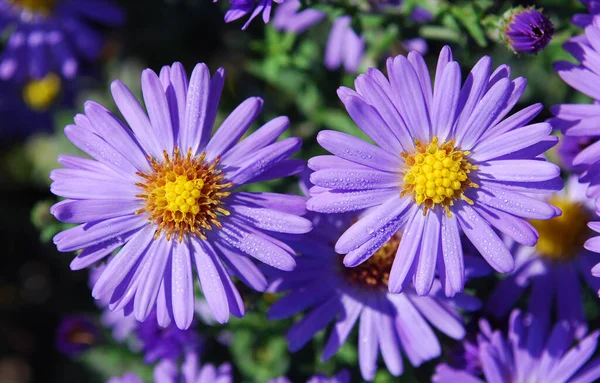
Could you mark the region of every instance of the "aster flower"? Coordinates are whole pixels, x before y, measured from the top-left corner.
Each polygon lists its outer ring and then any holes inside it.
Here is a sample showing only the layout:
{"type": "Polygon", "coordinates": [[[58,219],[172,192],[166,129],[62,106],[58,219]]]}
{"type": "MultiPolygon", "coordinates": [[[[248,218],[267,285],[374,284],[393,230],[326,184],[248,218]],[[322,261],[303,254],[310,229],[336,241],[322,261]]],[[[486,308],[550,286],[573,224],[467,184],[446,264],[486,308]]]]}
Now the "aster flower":
{"type": "Polygon", "coordinates": [[[537,326],[534,319],[515,310],[510,316],[510,326],[507,336],[503,336],[499,331],[493,331],[485,320],[480,321],[481,332],[478,336],[479,359],[482,367],[482,374],[476,375],[468,371],[455,369],[445,364],[439,365],[431,381],[438,383],[449,383],[513,382],[517,383],[534,382],[571,383],[591,383],[600,377],[600,358],[596,358],[588,363],[597,346],[598,331],[591,333],[575,346],[570,348],[574,338],[571,330],[566,323],[560,322],[553,327],[551,331],[545,331],[537,326]]]}
{"type": "MultiPolygon", "coordinates": [[[[226,13],[224,20],[227,23],[237,20],[250,14],[249,18],[242,28],[244,31],[256,17],[262,13],[262,17],[265,24],[269,23],[270,19],[271,10],[273,6],[273,3],[280,4],[285,2],[287,0],[229,0],[231,7],[226,13]]],[[[212,1],[216,2],[219,0],[214,0],[212,1]]]]}
{"type": "Polygon", "coordinates": [[[163,360],[155,367],[154,374],[154,383],[232,383],[233,381],[231,364],[225,363],[217,368],[211,364],[206,364],[200,368],[199,358],[197,352],[187,352],[180,368],[174,360],[163,360]]]}
{"type": "Polygon", "coordinates": [[[29,78],[40,79],[52,72],[58,73],[66,78],[73,78],[77,73],[80,60],[94,60],[99,56],[104,41],[101,33],[97,29],[98,24],[110,27],[119,26],[125,18],[119,6],[108,0],[0,0],[0,29],[12,31],[0,60],[0,78],[5,79],[11,78],[22,80],[29,78]]]}
{"type": "MultiPolygon", "coordinates": [[[[319,374],[315,375],[307,380],[306,383],[351,383],[350,377],[351,378],[350,374],[348,370],[342,370],[341,372],[330,378],[329,378],[324,374],[319,374]]],[[[292,383],[291,380],[285,377],[282,377],[270,380],[268,383],[292,383]]]]}
{"type": "Polygon", "coordinates": [[[553,37],[554,32],[554,28],[552,23],[547,16],[533,7],[524,8],[519,6],[506,12],[503,29],[504,39],[510,48],[516,53],[537,54],[546,47],[553,37]]]}
{"type": "Polygon", "coordinates": [[[146,363],[151,363],[165,359],[176,360],[190,350],[196,350],[201,346],[202,341],[196,330],[194,320],[190,327],[184,330],[178,328],[173,323],[162,328],[158,323],[155,312],[143,322],[139,322],[136,327],[135,332],[140,343],[141,349],[144,355],[144,359],[146,363]]]}
{"type": "Polygon", "coordinates": [[[349,16],[340,16],[334,20],[328,39],[325,52],[325,65],[328,70],[335,70],[342,66],[348,72],[355,72],[358,68],[363,58],[365,47],[364,39],[356,34],[352,28],[351,23],[353,19],[349,16]]]}
{"type": "Polygon", "coordinates": [[[106,383],[143,383],[143,380],[136,375],[132,373],[125,373],[124,375],[117,377],[113,377],[109,379],[106,383]]]}
{"type": "Polygon", "coordinates": [[[274,271],[269,292],[290,292],[272,306],[267,315],[271,320],[288,318],[308,309],[303,319],[291,327],[287,334],[291,352],[298,351],[319,331],[335,323],[323,352],[322,361],[329,360],[347,340],[354,326],[358,322],[358,345],[359,365],[363,378],[370,381],[375,377],[378,355],[381,350],[385,364],[392,375],[398,376],[403,373],[402,353],[404,352],[413,366],[417,366],[440,355],[441,348],[432,326],[454,339],[462,339],[465,333],[461,318],[455,310],[457,306],[470,310],[478,309],[479,301],[471,296],[459,294],[452,301],[444,296],[439,283],[433,283],[432,296],[420,297],[410,287],[400,294],[391,294],[386,290],[391,266],[397,249],[404,239],[397,234],[386,243],[367,261],[355,268],[345,268],[340,256],[333,251],[332,244],[354,219],[355,214],[326,215],[314,213],[313,220],[315,228],[300,241],[293,241],[292,246],[301,253],[297,260],[298,266],[294,271],[286,273],[274,271]]]}
{"type": "Polygon", "coordinates": [[[88,316],[82,315],[71,315],[63,317],[56,331],[56,348],[62,353],[68,356],[76,356],[98,343],[100,337],[100,333],[98,327],[88,316]]]}
{"type": "Polygon", "coordinates": [[[326,17],[326,13],[313,9],[305,9],[299,12],[298,11],[301,6],[300,0],[287,0],[276,9],[273,21],[273,25],[277,30],[291,32],[299,34],[305,31],[321,21],[326,17]]]}
{"type": "Polygon", "coordinates": [[[556,318],[569,323],[579,338],[587,332],[587,324],[584,313],[580,279],[594,291],[600,289],[600,280],[595,280],[590,273],[590,269],[600,261],[600,254],[591,253],[582,246],[589,235],[587,223],[593,215],[594,203],[585,196],[586,186],[578,183],[576,177],[572,176],[568,181],[566,189],[551,196],[548,201],[562,210],[562,215],[545,221],[532,220],[530,223],[537,229],[540,237],[535,247],[514,246],[516,267],[511,275],[500,282],[489,297],[487,311],[497,318],[506,316],[526,291],[530,289],[529,304],[528,311],[538,318],[550,317],[551,309],[555,306],[556,318]],[[560,286],[556,286],[556,281],[560,281],[560,286]]]}
{"type": "Polygon", "coordinates": [[[211,77],[205,64],[197,64],[189,82],[181,63],[162,69],[159,77],[150,69],[142,73],[142,91],[148,115],[125,85],[118,80],[113,82],[111,88],[115,102],[131,129],[100,104],[87,101],[84,114],[75,116],[75,124],[64,128],[67,138],[94,159],[60,155],[59,162],[66,168],[54,170],[51,174],[53,193],[68,199],[53,206],[51,212],[59,221],[83,224],[57,234],[53,240],[60,252],[83,250],[70,264],[73,271],[89,267],[121,248],[110,261],[94,286],[92,294],[96,299],[110,297],[110,310],[133,312],[137,320],[144,321],[155,308],[161,325],[166,327],[172,318],[180,329],[190,327],[194,313],[193,268],[197,271],[204,295],[218,322],[227,322],[230,312],[239,317],[244,315],[244,304],[230,277],[230,272],[255,289],[264,291],[267,282],[250,258],[255,258],[276,268],[289,271],[295,267],[294,252],[286,245],[272,237],[273,233],[304,233],[311,229],[311,222],[298,216],[305,213],[304,201],[301,197],[266,193],[235,192],[236,188],[251,183],[295,174],[304,168],[304,161],[286,159],[300,148],[301,142],[298,138],[276,139],[288,128],[289,120],[283,116],[272,120],[237,144],[260,112],[263,101],[258,98],[249,98],[233,111],[211,138],[211,134],[224,81],[224,70],[220,69],[211,77]]]}
{"type": "Polygon", "coordinates": [[[572,17],[572,23],[582,28],[586,28],[589,25],[593,23],[594,15],[600,14],[600,1],[596,0],[580,0],[580,2],[588,8],[589,13],[585,14],[577,14],[572,17]]]}
{"type": "Polygon", "coordinates": [[[353,120],[377,145],[370,144],[341,132],[321,131],[316,140],[334,156],[319,156],[310,160],[311,182],[316,185],[307,204],[309,210],[331,214],[370,208],[369,212],[342,234],[334,247],[338,253],[345,254],[344,263],[347,267],[355,267],[368,260],[377,250],[400,230],[403,240],[399,246],[390,274],[389,291],[397,294],[411,278],[418,295],[427,295],[431,289],[437,269],[445,292],[449,297],[464,289],[464,265],[460,234],[461,230],[491,266],[498,272],[505,273],[514,270],[513,257],[494,229],[529,247],[537,242],[537,234],[525,219],[549,219],[558,213],[551,205],[522,193],[543,192],[563,189],[559,168],[539,156],[556,143],[557,138],[550,135],[551,127],[546,123],[527,125],[543,108],[540,104],[533,105],[505,119],[524,91],[527,80],[520,78],[510,81],[510,69],[505,64],[492,73],[490,57],[484,57],[474,67],[461,90],[460,65],[453,60],[451,50],[446,46],[439,56],[434,93],[423,57],[415,52],[386,60],[389,80],[378,70],[370,69],[355,80],[356,91],[342,87],[337,92],[353,120]]]}
{"type": "Polygon", "coordinates": [[[594,63],[596,59],[600,59],[600,48],[598,44],[600,40],[600,26],[590,24],[585,30],[584,38],[573,38],[562,46],[581,63],[578,65],[568,62],[561,61],[554,64],[555,69],[559,75],[568,85],[597,101],[592,104],[564,104],[553,106],[550,111],[556,116],[548,121],[555,129],[560,130],[567,136],[587,141],[587,145],[573,158],[572,165],[582,171],[580,181],[589,184],[588,197],[593,198],[600,196],[600,145],[597,140],[600,134],[597,128],[597,122],[600,115],[600,95],[598,91],[600,84],[600,72],[594,63]]]}

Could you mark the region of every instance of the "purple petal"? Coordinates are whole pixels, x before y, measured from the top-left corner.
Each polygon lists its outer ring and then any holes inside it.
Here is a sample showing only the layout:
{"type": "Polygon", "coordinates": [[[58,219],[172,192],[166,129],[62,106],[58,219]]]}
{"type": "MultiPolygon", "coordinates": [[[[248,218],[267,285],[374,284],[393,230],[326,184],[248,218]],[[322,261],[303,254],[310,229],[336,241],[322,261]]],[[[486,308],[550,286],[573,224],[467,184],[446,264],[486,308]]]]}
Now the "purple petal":
{"type": "MultiPolygon", "coordinates": [[[[443,213],[441,231],[444,271],[446,279],[448,286],[447,291],[448,293],[450,288],[453,293],[457,293],[462,291],[464,287],[465,276],[463,254],[458,225],[456,217],[449,217],[443,213]]],[[[445,294],[448,295],[454,295],[452,294],[445,294]]]]}
{"type": "Polygon", "coordinates": [[[358,339],[358,350],[359,366],[363,379],[370,381],[374,379],[377,368],[378,348],[377,329],[378,323],[375,323],[375,314],[374,310],[367,307],[364,308],[360,317],[358,339]]]}
{"type": "Polygon", "coordinates": [[[192,322],[194,315],[194,278],[192,274],[192,266],[190,254],[190,246],[187,238],[184,243],[174,242],[173,246],[171,270],[172,274],[172,286],[171,286],[173,313],[174,320],[178,328],[183,329],[189,328],[192,322]]]}
{"type": "Polygon", "coordinates": [[[478,162],[482,162],[497,158],[517,151],[531,146],[547,136],[551,133],[552,127],[546,123],[539,123],[516,129],[495,137],[493,139],[481,140],[472,150],[471,158],[478,162]]]}
{"type": "Polygon", "coordinates": [[[394,260],[390,274],[388,288],[391,293],[399,293],[404,288],[405,280],[412,268],[415,257],[419,251],[426,219],[419,210],[411,211],[412,216],[402,234],[402,238],[394,260]]]}
{"type": "Polygon", "coordinates": [[[437,257],[440,249],[441,221],[441,213],[440,209],[436,209],[429,212],[426,217],[426,221],[424,226],[420,252],[417,261],[417,267],[413,281],[416,292],[420,295],[428,295],[432,287],[435,274],[437,257]]]}
{"type": "Polygon", "coordinates": [[[312,197],[307,203],[307,208],[312,211],[316,211],[330,214],[361,210],[370,207],[380,205],[398,194],[397,188],[391,188],[387,189],[380,189],[360,191],[344,192],[324,192],[312,197]]]}
{"type": "Polygon", "coordinates": [[[155,72],[149,69],[145,69],[142,73],[141,87],[145,104],[148,112],[153,131],[156,136],[159,143],[169,154],[174,146],[173,129],[169,107],[165,93],[161,82],[155,72]]]}
{"type": "Polygon", "coordinates": [[[432,113],[432,123],[433,135],[439,137],[443,143],[450,133],[455,123],[456,111],[459,98],[461,82],[461,74],[460,65],[455,62],[450,62],[445,66],[443,74],[439,74],[441,78],[436,86],[436,90],[434,94],[432,113]]]}
{"type": "Polygon", "coordinates": [[[324,328],[329,322],[333,320],[341,308],[338,298],[335,295],[309,312],[302,320],[291,327],[286,336],[289,343],[289,349],[291,352],[295,352],[302,348],[313,337],[315,333],[324,328]]]}
{"type": "Polygon", "coordinates": [[[346,294],[341,297],[344,310],[340,315],[335,325],[323,350],[321,361],[324,362],[334,355],[345,342],[352,330],[363,308],[363,304],[355,300],[346,294]]]}

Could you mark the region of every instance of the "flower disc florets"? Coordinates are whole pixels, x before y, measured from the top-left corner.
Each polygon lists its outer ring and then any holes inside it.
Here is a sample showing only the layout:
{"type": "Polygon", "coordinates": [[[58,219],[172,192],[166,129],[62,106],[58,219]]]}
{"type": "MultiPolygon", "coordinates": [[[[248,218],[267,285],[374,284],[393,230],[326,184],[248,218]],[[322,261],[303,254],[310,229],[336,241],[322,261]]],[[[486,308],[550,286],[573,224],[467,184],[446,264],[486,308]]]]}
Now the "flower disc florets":
{"type": "Polygon", "coordinates": [[[181,155],[179,149],[175,147],[173,159],[164,151],[164,161],[160,162],[153,158],[149,158],[153,172],[149,174],[137,173],[146,181],[136,184],[145,191],[137,196],[145,200],[145,206],[135,213],[148,212],[150,220],[159,226],[154,237],[158,237],[162,230],[166,231],[168,241],[175,233],[181,243],[184,234],[194,234],[206,240],[205,231],[211,230],[213,225],[222,228],[217,218],[222,215],[229,215],[229,211],[221,206],[223,201],[231,192],[222,191],[233,186],[232,182],[223,182],[223,174],[216,167],[220,159],[218,156],[212,163],[205,162],[205,153],[193,158],[190,149],[185,157],[181,155]]]}
{"type": "Polygon", "coordinates": [[[374,288],[382,288],[387,289],[390,272],[393,264],[394,259],[400,243],[400,235],[396,235],[387,242],[365,262],[353,268],[344,267],[342,264],[341,268],[343,273],[351,283],[358,283],[361,287],[374,288]]]}
{"type": "Polygon", "coordinates": [[[537,252],[543,257],[556,261],[566,261],[575,258],[581,251],[584,243],[588,237],[589,231],[587,224],[590,220],[590,215],[583,204],[570,201],[566,199],[554,197],[548,202],[557,207],[562,211],[562,215],[553,218],[548,220],[532,220],[531,222],[538,232],[539,238],[535,247],[537,252]]]}
{"type": "Polygon", "coordinates": [[[461,199],[472,205],[471,200],[464,195],[464,191],[470,187],[478,187],[478,185],[470,181],[469,176],[472,170],[476,170],[477,166],[471,165],[467,158],[470,152],[456,149],[452,140],[438,146],[438,137],[434,137],[428,146],[418,140],[415,141],[416,150],[414,154],[401,153],[406,165],[406,172],[404,176],[404,184],[402,195],[413,194],[417,205],[425,205],[424,213],[438,205],[443,206],[448,216],[452,217],[449,208],[455,201],[461,199]]]}

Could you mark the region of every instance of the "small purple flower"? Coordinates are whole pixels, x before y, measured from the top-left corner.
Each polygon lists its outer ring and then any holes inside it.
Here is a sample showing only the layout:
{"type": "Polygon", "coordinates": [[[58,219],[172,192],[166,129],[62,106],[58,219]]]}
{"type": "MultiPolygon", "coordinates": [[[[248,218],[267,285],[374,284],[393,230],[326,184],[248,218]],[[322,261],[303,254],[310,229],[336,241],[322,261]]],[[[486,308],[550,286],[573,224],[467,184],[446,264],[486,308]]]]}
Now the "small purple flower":
{"type": "Polygon", "coordinates": [[[600,376],[600,358],[595,358],[587,364],[596,349],[599,332],[595,331],[583,339],[575,346],[570,348],[574,339],[572,330],[565,322],[560,322],[553,327],[551,331],[539,326],[534,318],[514,310],[510,317],[508,336],[503,336],[500,331],[492,331],[487,321],[480,320],[481,332],[478,336],[478,351],[482,374],[475,374],[470,371],[453,368],[446,364],[439,365],[431,380],[435,383],[445,383],[522,382],[589,383],[595,382],[600,376]]]}
{"type": "Polygon", "coordinates": [[[507,43],[515,53],[537,54],[546,47],[553,37],[554,31],[553,25],[547,16],[532,7],[528,8],[518,7],[509,12],[505,22],[504,37],[507,43]]]}
{"type": "Polygon", "coordinates": [[[190,326],[194,315],[194,268],[197,272],[206,299],[219,323],[227,322],[230,313],[241,318],[246,310],[241,297],[230,276],[230,272],[253,288],[261,291],[266,288],[266,280],[251,259],[255,258],[278,269],[290,270],[295,267],[294,251],[273,237],[274,233],[300,234],[311,230],[311,222],[299,216],[305,213],[305,203],[302,197],[269,193],[236,192],[235,189],[246,184],[288,176],[302,171],[305,166],[302,160],[288,158],[300,148],[301,140],[297,138],[276,139],[289,127],[289,119],[281,117],[272,120],[238,143],[260,112],[263,102],[260,98],[249,98],[234,110],[211,137],[224,80],[224,69],[219,69],[211,78],[207,65],[197,64],[189,82],[182,64],[162,68],[159,76],[149,69],[142,73],[142,91],[148,115],[128,88],[118,80],[113,82],[111,88],[115,102],[131,129],[102,105],[91,101],[85,104],[85,114],[75,116],[75,124],[65,127],[65,135],[94,160],[71,156],[60,156],[59,161],[65,168],[51,171],[51,192],[67,199],[53,206],[51,212],[59,221],[83,224],[57,234],[53,239],[59,251],[68,252],[84,249],[70,264],[73,271],[86,268],[106,258],[118,249],[94,285],[92,294],[96,299],[110,298],[110,310],[132,312],[139,321],[144,321],[156,307],[160,326],[167,326],[172,319],[181,330],[190,326]]]}
{"type": "Polygon", "coordinates": [[[422,24],[427,23],[433,20],[433,14],[425,8],[417,6],[413,10],[410,15],[411,19],[417,23],[422,24]]]}
{"type": "Polygon", "coordinates": [[[490,57],[484,57],[474,67],[462,88],[460,66],[453,60],[451,50],[445,46],[440,55],[433,90],[426,64],[422,56],[415,52],[386,60],[389,79],[379,71],[372,68],[355,80],[356,91],[342,86],[337,92],[353,120],[377,145],[371,144],[341,132],[321,131],[317,137],[318,143],[334,155],[313,157],[309,162],[313,186],[307,209],[328,214],[371,209],[336,240],[335,251],[345,255],[344,264],[348,267],[355,267],[366,261],[385,243],[397,233],[403,236],[390,274],[389,291],[398,294],[411,279],[419,296],[429,294],[437,269],[446,295],[451,296],[464,288],[464,266],[460,232],[464,233],[489,264],[498,272],[505,273],[514,270],[514,259],[496,230],[525,245],[534,246],[538,236],[525,219],[548,219],[558,214],[554,207],[524,193],[539,193],[562,189],[563,184],[558,167],[539,156],[557,143],[557,138],[551,135],[551,126],[546,123],[527,125],[542,109],[542,104],[533,105],[505,119],[525,90],[526,80],[521,77],[511,81],[509,66],[503,65],[493,72],[490,57]]]}
{"type": "MultiPolygon", "coordinates": [[[[270,18],[271,10],[273,6],[273,2],[279,4],[283,3],[287,0],[229,0],[231,7],[225,15],[225,22],[228,23],[237,20],[250,14],[249,18],[242,28],[244,31],[256,17],[262,13],[262,17],[265,24],[270,22],[270,18]]],[[[219,0],[214,0],[212,1],[216,2],[219,0]]]]}
{"type": "Polygon", "coordinates": [[[559,75],[568,85],[594,99],[594,104],[564,104],[553,106],[550,111],[556,116],[548,121],[556,129],[562,131],[565,136],[580,140],[584,140],[588,143],[575,156],[572,161],[572,166],[576,167],[581,174],[580,182],[590,184],[587,193],[588,197],[593,198],[600,196],[600,144],[598,140],[600,133],[598,129],[598,118],[600,118],[600,76],[593,61],[600,59],[600,27],[592,24],[585,28],[585,38],[576,37],[564,44],[564,49],[579,61],[579,65],[564,61],[558,62],[553,65],[559,75]]]}
{"type": "Polygon", "coordinates": [[[73,78],[77,73],[80,60],[94,61],[99,55],[104,43],[102,35],[97,29],[97,24],[112,27],[120,25],[125,19],[120,7],[108,0],[35,0],[31,1],[13,0],[0,0],[0,30],[12,30],[0,60],[0,78],[23,81],[29,78],[38,79],[44,78],[50,72],[58,73],[68,79],[73,78]]]}
{"type": "Polygon", "coordinates": [[[429,48],[428,44],[426,40],[422,38],[412,38],[414,39],[409,39],[405,40],[402,42],[403,48],[407,51],[415,51],[421,55],[424,56],[429,52],[429,48]]]}
{"type": "Polygon", "coordinates": [[[125,374],[119,377],[113,377],[109,379],[106,383],[144,383],[143,380],[136,375],[132,373],[125,373],[125,374]]]}
{"type": "Polygon", "coordinates": [[[349,16],[340,16],[334,22],[329,35],[326,47],[325,56],[325,67],[330,70],[335,70],[342,66],[348,72],[356,72],[363,58],[365,46],[364,39],[356,34],[352,28],[351,23],[353,19],[349,16]]]}
{"type": "Polygon", "coordinates": [[[585,28],[593,23],[594,16],[600,14],[600,1],[596,0],[580,0],[580,2],[588,8],[588,14],[577,14],[572,17],[572,23],[582,28],[585,28]]]}
{"type": "Polygon", "coordinates": [[[82,315],[69,315],[62,319],[56,331],[56,348],[62,353],[69,356],[76,356],[98,343],[100,337],[100,333],[98,327],[88,316],[82,315]]]}
{"type": "Polygon", "coordinates": [[[555,311],[557,320],[564,321],[573,328],[577,337],[583,336],[587,331],[587,323],[585,319],[581,286],[583,280],[594,292],[600,288],[600,280],[594,279],[589,270],[600,261],[600,254],[594,254],[582,247],[589,234],[587,224],[593,215],[594,203],[585,196],[586,185],[578,183],[576,177],[571,176],[564,190],[549,197],[550,203],[562,209],[562,215],[545,221],[530,221],[539,233],[539,240],[534,248],[515,244],[512,251],[515,256],[516,268],[511,275],[500,281],[489,297],[487,311],[496,318],[506,317],[527,290],[530,290],[528,312],[539,318],[546,318],[555,311]]]}
{"type": "Polygon", "coordinates": [[[461,317],[455,310],[456,306],[469,310],[479,309],[479,301],[471,296],[459,294],[452,300],[445,297],[438,281],[433,284],[431,296],[419,297],[411,287],[399,294],[392,294],[387,291],[387,284],[396,250],[403,240],[399,235],[393,237],[386,243],[366,262],[355,268],[345,268],[341,256],[335,253],[333,244],[339,236],[354,220],[355,214],[332,215],[314,214],[313,219],[315,229],[300,241],[290,243],[302,255],[297,258],[298,267],[293,271],[286,273],[273,270],[271,292],[290,292],[271,307],[267,317],[273,320],[288,318],[308,309],[303,319],[292,326],[287,334],[290,351],[296,352],[312,339],[316,333],[334,323],[333,330],[326,343],[321,360],[325,361],[335,354],[347,340],[354,327],[358,325],[358,344],[359,366],[364,380],[373,380],[376,372],[378,355],[380,351],[391,375],[398,376],[403,372],[403,352],[414,367],[440,355],[441,347],[432,326],[454,339],[462,339],[465,333],[461,317]]]}
{"type": "Polygon", "coordinates": [[[172,360],[176,360],[190,350],[197,350],[201,346],[202,341],[196,330],[194,320],[190,327],[184,330],[177,328],[174,324],[170,324],[166,327],[162,327],[157,323],[156,314],[152,313],[144,322],[138,322],[135,332],[139,341],[141,346],[141,350],[144,354],[144,359],[146,363],[152,363],[156,361],[168,359],[172,360]]]}
{"type": "Polygon", "coordinates": [[[233,377],[231,365],[227,362],[217,368],[211,364],[206,364],[200,368],[200,361],[197,353],[193,352],[187,352],[180,368],[175,361],[166,359],[161,361],[155,368],[154,373],[154,383],[233,383],[233,377]]]}
{"type": "MultiPolygon", "coordinates": [[[[336,375],[329,378],[324,374],[319,374],[315,375],[307,380],[306,383],[351,383],[351,376],[348,370],[343,370],[336,375]]],[[[279,377],[281,378],[272,379],[267,382],[269,383],[292,383],[292,381],[285,377],[279,377]]]]}
{"type": "Polygon", "coordinates": [[[275,12],[273,23],[276,30],[291,32],[298,34],[302,33],[325,18],[327,13],[312,9],[306,9],[298,12],[301,6],[300,0],[287,0],[279,6],[275,12]]]}

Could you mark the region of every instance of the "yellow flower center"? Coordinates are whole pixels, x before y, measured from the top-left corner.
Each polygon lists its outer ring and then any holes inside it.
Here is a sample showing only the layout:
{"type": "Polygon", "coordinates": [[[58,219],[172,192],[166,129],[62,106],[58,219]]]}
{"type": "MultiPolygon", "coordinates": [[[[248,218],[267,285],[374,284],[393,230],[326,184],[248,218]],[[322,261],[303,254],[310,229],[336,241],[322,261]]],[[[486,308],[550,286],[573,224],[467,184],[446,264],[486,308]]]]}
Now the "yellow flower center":
{"type": "Polygon", "coordinates": [[[537,252],[542,256],[555,261],[568,260],[575,258],[580,251],[589,234],[589,230],[587,224],[590,220],[590,214],[582,204],[572,202],[564,198],[554,197],[549,200],[552,205],[556,206],[562,210],[562,215],[548,220],[530,220],[531,224],[535,227],[539,234],[539,239],[535,247],[537,252]]]}
{"type": "Polygon", "coordinates": [[[447,216],[452,217],[449,207],[453,205],[454,201],[461,199],[472,205],[474,203],[464,195],[465,190],[472,186],[477,189],[478,185],[470,181],[469,175],[472,170],[476,170],[477,166],[471,165],[467,158],[469,151],[461,151],[454,147],[453,139],[439,146],[437,137],[433,137],[428,146],[415,139],[416,152],[412,154],[401,153],[406,165],[402,195],[413,194],[417,204],[425,206],[424,213],[438,205],[444,206],[447,216]]]}
{"type": "Polygon", "coordinates": [[[205,231],[211,230],[213,225],[219,228],[222,227],[218,220],[220,216],[229,215],[229,211],[221,207],[223,201],[231,192],[222,191],[234,185],[230,182],[223,182],[224,175],[216,167],[220,159],[218,156],[212,163],[205,163],[205,153],[193,158],[190,149],[185,157],[181,155],[179,149],[175,147],[173,159],[164,151],[164,161],[159,162],[153,158],[148,158],[151,163],[152,169],[151,174],[136,173],[145,179],[137,185],[145,191],[137,196],[145,200],[144,207],[135,213],[139,214],[145,212],[149,214],[149,219],[158,225],[155,238],[165,229],[168,241],[175,233],[181,243],[184,234],[194,234],[206,240],[205,231]]]}
{"type": "Polygon", "coordinates": [[[351,283],[356,283],[364,287],[383,288],[387,288],[390,273],[395,256],[400,243],[400,235],[395,235],[369,258],[366,262],[352,268],[341,266],[342,272],[351,283]]]}
{"type": "Polygon", "coordinates": [[[32,80],[26,83],[23,88],[23,97],[25,102],[32,110],[39,111],[47,111],[54,103],[61,90],[61,82],[59,77],[55,73],[50,73],[40,80],[32,80]]]}
{"type": "Polygon", "coordinates": [[[28,11],[32,13],[40,13],[46,15],[48,15],[52,9],[56,0],[9,0],[9,2],[16,6],[28,11]]]}

